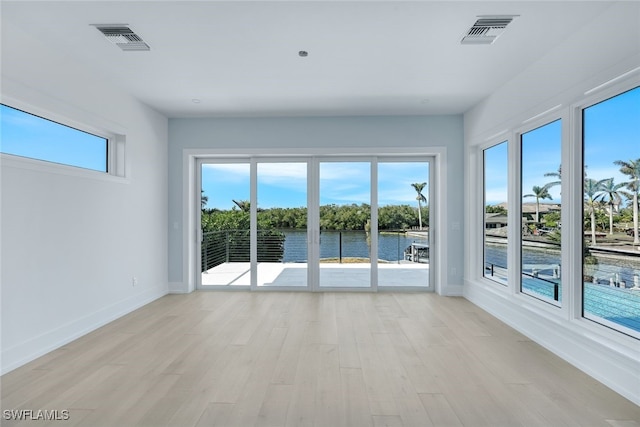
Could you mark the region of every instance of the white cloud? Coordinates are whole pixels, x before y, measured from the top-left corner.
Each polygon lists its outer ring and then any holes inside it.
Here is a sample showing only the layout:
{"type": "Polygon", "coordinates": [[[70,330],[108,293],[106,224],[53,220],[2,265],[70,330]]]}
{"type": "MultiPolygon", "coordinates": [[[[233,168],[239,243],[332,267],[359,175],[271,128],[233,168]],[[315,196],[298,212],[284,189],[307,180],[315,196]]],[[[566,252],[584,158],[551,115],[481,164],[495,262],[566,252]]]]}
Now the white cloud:
{"type": "Polygon", "coordinates": [[[222,184],[233,185],[242,185],[243,191],[248,191],[250,170],[248,163],[222,163],[218,164],[204,164],[202,171],[202,179],[203,185],[213,184],[218,185],[222,184]]]}
{"type": "Polygon", "coordinates": [[[502,203],[507,201],[507,187],[496,187],[486,191],[485,197],[486,203],[488,205],[494,205],[502,203]]]}
{"type": "Polygon", "coordinates": [[[258,180],[268,183],[275,182],[279,182],[293,179],[298,180],[306,180],[307,176],[307,169],[305,163],[258,163],[258,180]]]}
{"type": "Polygon", "coordinates": [[[248,175],[249,171],[249,163],[222,163],[210,164],[208,163],[203,165],[203,169],[208,170],[222,172],[235,175],[239,174],[244,175],[248,175]]]}
{"type": "Polygon", "coordinates": [[[370,166],[368,163],[352,162],[324,162],[320,164],[320,181],[334,181],[358,183],[368,183],[370,179],[370,166]]]}
{"type": "Polygon", "coordinates": [[[610,166],[598,167],[587,167],[587,178],[591,178],[597,180],[613,178],[616,184],[629,181],[629,177],[622,174],[619,167],[615,165],[610,166]]]}

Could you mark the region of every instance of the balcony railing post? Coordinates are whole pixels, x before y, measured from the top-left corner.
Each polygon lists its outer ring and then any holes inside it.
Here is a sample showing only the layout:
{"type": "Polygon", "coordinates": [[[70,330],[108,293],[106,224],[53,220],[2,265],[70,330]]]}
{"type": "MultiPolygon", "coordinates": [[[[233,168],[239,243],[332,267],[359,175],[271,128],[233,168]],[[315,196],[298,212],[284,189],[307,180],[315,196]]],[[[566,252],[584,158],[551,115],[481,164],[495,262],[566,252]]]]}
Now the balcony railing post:
{"type": "Polygon", "coordinates": [[[340,231],[339,234],[339,263],[342,263],[342,231],[340,231]]]}
{"type": "Polygon", "coordinates": [[[229,231],[225,231],[225,236],[226,254],[226,263],[229,263],[229,252],[230,248],[229,241],[229,231]]]}
{"type": "Polygon", "coordinates": [[[204,248],[204,269],[206,273],[208,270],[208,249],[205,237],[203,232],[202,244],[204,248]]]}

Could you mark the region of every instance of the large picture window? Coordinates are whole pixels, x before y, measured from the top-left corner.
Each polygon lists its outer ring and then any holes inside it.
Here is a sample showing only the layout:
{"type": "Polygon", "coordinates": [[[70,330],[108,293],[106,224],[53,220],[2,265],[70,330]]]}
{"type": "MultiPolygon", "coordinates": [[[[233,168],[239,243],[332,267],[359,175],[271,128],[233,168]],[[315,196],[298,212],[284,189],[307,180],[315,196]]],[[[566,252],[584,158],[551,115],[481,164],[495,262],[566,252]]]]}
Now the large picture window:
{"type": "Polygon", "coordinates": [[[60,164],[108,173],[108,142],[106,138],[83,131],[28,113],[5,105],[0,104],[0,119],[1,139],[0,152],[7,154],[60,164]]]}
{"type": "Polygon", "coordinates": [[[583,216],[582,227],[583,233],[583,316],[607,326],[637,335],[640,329],[640,241],[638,219],[638,195],[640,188],[640,86],[636,88],[583,109],[583,175],[583,216]]]}
{"type": "Polygon", "coordinates": [[[548,302],[560,303],[562,299],[560,279],[561,263],[561,172],[562,120],[557,120],[522,134],[521,139],[521,234],[521,271],[520,292],[548,302]]]}
{"type": "Polygon", "coordinates": [[[483,156],[484,184],[484,263],[484,276],[503,285],[507,285],[507,251],[508,247],[507,218],[508,159],[508,143],[506,141],[484,150],[483,156]]]}

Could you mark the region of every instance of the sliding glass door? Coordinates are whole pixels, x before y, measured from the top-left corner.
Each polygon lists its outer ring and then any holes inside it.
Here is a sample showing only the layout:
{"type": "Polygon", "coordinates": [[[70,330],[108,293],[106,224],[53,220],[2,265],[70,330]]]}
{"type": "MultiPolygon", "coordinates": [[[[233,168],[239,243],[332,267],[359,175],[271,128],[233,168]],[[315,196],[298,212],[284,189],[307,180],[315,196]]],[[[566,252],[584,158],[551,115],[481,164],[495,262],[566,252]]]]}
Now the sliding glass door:
{"type": "Polygon", "coordinates": [[[401,161],[394,159],[378,162],[377,174],[378,234],[378,287],[396,287],[429,288],[430,279],[430,211],[431,193],[429,161],[401,161]]]}
{"type": "Polygon", "coordinates": [[[320,229],[319,256],[319,288],[371,288],[371,161],[322,161],[318,163],[319,173],[319,225],[320,229]]]}
{"type": "Polygon", "coordinates": [[[199,162],[200,184],[200,231],[199,248],[201,272],[198,289],[226,289],[375,290],[385,288],[429,289],[431,271],[429,267],[433,255],[430,243],[432,236],[430,209],[432,205],[430,167],[428,159],[333,158],[291,158],[281,159],[261,158],[208,160],[199,162]]]}
{"type": "Polygon", "coordinates": [[[201,271],[200,282],[201,287],[220,287],[247,288],[251,285],[250,262],[250,212],[249,208],[250,192],[250,165],[248,161],[201,163],[200,172],[201,177],[200,254],[201,271]]]}
{"type": "Polygon", "coordinates": [[[257,162],[257,234],[256,238],[257,258],[257,287],[308,287],[308,239],[307,178],[308,170],[306,162],[257,162]]]}

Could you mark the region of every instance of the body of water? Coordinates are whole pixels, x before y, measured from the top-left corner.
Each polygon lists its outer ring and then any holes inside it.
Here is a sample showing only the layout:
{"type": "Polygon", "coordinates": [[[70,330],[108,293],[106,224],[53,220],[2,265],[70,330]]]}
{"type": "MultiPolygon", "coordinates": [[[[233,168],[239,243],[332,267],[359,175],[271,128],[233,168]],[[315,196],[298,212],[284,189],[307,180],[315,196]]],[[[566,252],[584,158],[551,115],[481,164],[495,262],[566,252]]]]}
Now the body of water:
{"type": "MultiPolygon", "coordinates": [[[[608,282],[611,277],[615,278],[617,274],[620,281],[625,281],[627,287],[633,286],[633,276],[640,273],[640,257],[627,256],[623,255],[616,257],[609,256],[605,257],[594,254],[599,261],[594,267],[592,275],[602,282],[608,282]]],[[[561,264],[561,258],[560,251],[555,249],[550,249],[530,247],[522,247],[522,260],[523,264],[544,264],[546,265],[561,264]]],[[[506,267],[507,263],[507,254],[506,245],[502,244],[487,244],[485,247],[485,260],[486,264],[492,264],[502,267],[506,267]]]]}
{"type": "MultiPolygon", "coordinates": [[[[366,233],[362,231],[322,231],[320,235],[320,258],[336,258],[340,256],[340,247],[342,247],[342,257],[352,257],[369,258],[369,248],[366,233]]],[[[408,236],[403,233],[380,233],[378,237],[378,259],[395,262],[404,259],[404,250],[414,242],[428,245],[428,239],[420,237],[408,236]]],[[[307,231],[291,230],[282,231],[286,235],[283,262],[306,262],[308,258],[307,249],[307,231]]]]}

